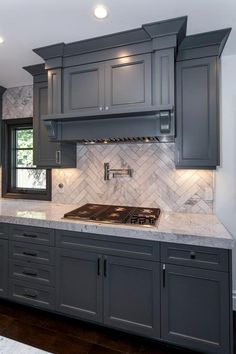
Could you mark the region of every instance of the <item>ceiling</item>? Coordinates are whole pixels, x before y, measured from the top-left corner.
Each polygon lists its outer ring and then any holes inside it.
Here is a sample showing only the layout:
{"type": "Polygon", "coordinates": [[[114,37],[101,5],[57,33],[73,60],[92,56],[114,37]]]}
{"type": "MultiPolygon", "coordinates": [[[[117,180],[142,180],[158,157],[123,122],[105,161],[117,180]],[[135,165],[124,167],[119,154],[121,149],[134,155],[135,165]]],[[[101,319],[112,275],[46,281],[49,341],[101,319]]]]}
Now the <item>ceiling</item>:
{"type": "Polygon", "coordinates": [[[236,0],[99,0],[9,0],[1,1],[0,14],[0,36],[4,37],[5,43],[0,46],[0,85],[7,87],[14,87],[33,83],[31,76],[22,69],[23,66],[39,63],[42,61],[31,49],[59,42],[66,43],[138,27],[145,23],[181,16],[188,15],[188,22],[187,33],[189,34],[220,29],[226,27],[234,27],[222,55],[231,55],[236,54],[236,0]],[[92,14],[93,7],[100,2],[109,7],[109,17],[105,20],[96,20],[92,14]]]}

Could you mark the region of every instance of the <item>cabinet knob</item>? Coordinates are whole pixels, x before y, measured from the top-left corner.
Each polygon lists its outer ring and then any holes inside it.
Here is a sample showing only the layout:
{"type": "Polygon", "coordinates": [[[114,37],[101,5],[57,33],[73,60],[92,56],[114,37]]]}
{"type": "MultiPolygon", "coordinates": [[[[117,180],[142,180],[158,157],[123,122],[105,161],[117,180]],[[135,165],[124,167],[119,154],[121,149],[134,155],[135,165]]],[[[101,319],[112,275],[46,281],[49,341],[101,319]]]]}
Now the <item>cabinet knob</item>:
{"type": "Polygon", "coordinates": [[[108,111],[109,109],[108,105],[107,107],[106,105],[105,110],[108,111]]]}
{"type": "Polygon", "coordinates": [[[196,253],[194,252],[190,252],[190,257],[191,259],[195,259],[196,257],[196,253]]]}
{"type": "Polygon", "coordinates": [[[103,109],[103,107],[99,107],[99,111],[102,111],[103,109]]]}

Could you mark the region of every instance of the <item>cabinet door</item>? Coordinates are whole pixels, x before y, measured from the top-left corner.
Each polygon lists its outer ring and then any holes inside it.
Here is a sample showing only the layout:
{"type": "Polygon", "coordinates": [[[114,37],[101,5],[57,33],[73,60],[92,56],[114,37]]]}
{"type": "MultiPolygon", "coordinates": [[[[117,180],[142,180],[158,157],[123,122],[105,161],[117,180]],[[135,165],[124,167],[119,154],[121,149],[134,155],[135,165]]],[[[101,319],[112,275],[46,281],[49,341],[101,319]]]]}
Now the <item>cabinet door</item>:
{"type": "Polygon", "coordinates": [[[217,77],[217,71],[218,63],[215,57],[204,58],[184,61],[177,63],[177,84],[176,88],[177,106],[177,134],[176,145],[177,149],[176,154],[176,167],[203,167],[214,168],[218,163],[219,144],[218,137],[218,112],[217,103],[218,97],[217,86],[218,82],[217,77]]]}
{"type": "Polygon", "coordinates": [[[44,122],[41,118],[42,115],[46,115],[48,111],[48,86],[47,82],[34,83],[34,116],[33,120],[34,140],[34,162],[37,167],[48,168],[66,167],[71,168],[76,167],[76,144],[60,143],[49,141],[47,129],[44,122]]]}
{"type": "Polygon", "coordinates": [[[77,317],[95,321],[100,321],[102,316],[101,305],[102,284],[100,272],[100,256],[94,253],[63,249],[57,249],[57,306],[58,311],[77,317]]]}
{"type": "Polygon", "coordinates": [[[138,260],[119,257],[107,256],[104,260],[104,322],[109,325],[122,329],[145,335],[152,337],[159,338],[160,334],[159,322],[160,320],[160,288],[159,273],[160,269],[159,263],[155,262],[138,260]]]}
{"type": "Polygon", "coordinates": [[[8,242],[9,241],[0,239],[0,297],[7,297],[7,291],[8,285],[7,287],[8,281],[8,242]]]}
{"type": "Polygon", "coordinates": [[[104,104],[104,63],[93,63],[95,64],[81,65],[64,69],[64,112],[67,113],[78,112],[79,115],[90,115],[95,114],[103,110],[104,104]]]}
{"type": "Polygon", "coordinates": [[[49,141],[48,136],[47,130],[41,118],[42,115],[46,115],[48,110],[48,86],[46,82],[41,83],[34,83],[34,116],[33,120],[34,140],[34,163],[39,167],[50,167],[54,166],[56,162],[56,158],[57,144],[49,141]]]}
{"type": "Polygon", "coordinates": [[[107,61],[105,64],[105,111],[113,113],[122,113],[140,109],[152,106],[152,91],[151,68],[151,54],[146,54],[144,55],[133,56],[107,61]]]}
{"type": "Polygon", "coordinates": [[[229,287],[228,274],[226,273],[181,266],[171,265],[168,264],[163,272],[163,282],[161,304],[162,302],[161,311],[161,327],[162,339],[176,344],[208,353],[217,354],[226,354],[230,353],[229,344],[230,321],[229,316],[230,307],[229,300],[229,287]]]}

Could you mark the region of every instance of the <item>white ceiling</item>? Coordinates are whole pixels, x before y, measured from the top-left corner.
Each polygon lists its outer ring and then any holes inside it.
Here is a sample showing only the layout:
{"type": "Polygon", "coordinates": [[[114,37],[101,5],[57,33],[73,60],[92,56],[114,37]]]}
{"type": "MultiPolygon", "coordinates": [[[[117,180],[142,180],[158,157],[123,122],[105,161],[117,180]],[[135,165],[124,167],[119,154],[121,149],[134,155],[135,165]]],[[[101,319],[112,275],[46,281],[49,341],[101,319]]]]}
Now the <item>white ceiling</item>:
{"type": "Polygon", "coordinates": [[[40,63],[40,58],[31,49],[59,42],[70,42],[138,27],[145,23],[181,16],[188,15],[188,24],[187,33],[190,34],[218,29],[226,27],[234,27],[225,49],[223,55],[236,54],[236,0],[99,0],[6,0],[0,2],[0,36],[4,37],[6,41],[0,48],[0,85],[7,87],[13,87],[32,83],[32,77],[22,69],[23,66],[40,63]],[[109,17],[105,20],[96,20],[92,14],[92,9],[98,3],[104,3],[109,9],[109,17]]]}

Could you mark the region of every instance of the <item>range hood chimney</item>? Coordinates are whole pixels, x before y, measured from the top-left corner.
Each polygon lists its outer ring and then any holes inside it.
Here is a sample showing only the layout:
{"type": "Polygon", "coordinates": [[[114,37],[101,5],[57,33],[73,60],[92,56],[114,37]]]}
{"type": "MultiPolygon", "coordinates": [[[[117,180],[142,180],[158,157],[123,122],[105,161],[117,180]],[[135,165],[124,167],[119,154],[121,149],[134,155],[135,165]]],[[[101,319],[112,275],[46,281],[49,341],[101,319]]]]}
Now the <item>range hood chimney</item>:
{"type": "MultiPolygon", "coordinates": [[[[174,141],[175,131],[174,107],[175,85],[175,60],[178,46],[186,36],[187,17],[180,17],[168,20],[146,24],[140,28],[92,39],[67,44],[61,43],[33,50],[45,61],[44,71],[47,75],[48,85],[48,114],[41,117],[47,127],[49,138],[54,141],[75,142],[82,144],[104,143],[141,142],[165,142],[174,141]]],[[[34,76],[34,82],[39,82],[41,75],[35,66],[24,68],[34,76]]]]}

